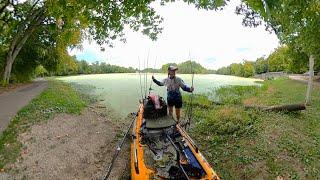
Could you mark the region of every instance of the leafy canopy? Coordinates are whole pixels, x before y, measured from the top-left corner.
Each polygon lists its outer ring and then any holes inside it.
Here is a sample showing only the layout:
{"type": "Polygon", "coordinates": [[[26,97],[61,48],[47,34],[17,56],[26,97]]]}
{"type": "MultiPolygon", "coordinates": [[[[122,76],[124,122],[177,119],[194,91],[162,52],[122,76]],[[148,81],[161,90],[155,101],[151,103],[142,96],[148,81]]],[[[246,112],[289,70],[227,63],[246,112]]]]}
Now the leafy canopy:
{"type": "Polygon", "coordinates": [[[320,1],[318,0],[248,0],[243,0],[242,5],[237,8],[237,13],[244,15],[243,24],[247,26],[256,26],[262,24],[262,20],[263,21],[267,22],[266,26],[268,30],[272,30],[275,32],[282,43],[289,45],[301,50],[305,53],[309,55],[313,55],[319,58],[320,52],[320,1]]]}

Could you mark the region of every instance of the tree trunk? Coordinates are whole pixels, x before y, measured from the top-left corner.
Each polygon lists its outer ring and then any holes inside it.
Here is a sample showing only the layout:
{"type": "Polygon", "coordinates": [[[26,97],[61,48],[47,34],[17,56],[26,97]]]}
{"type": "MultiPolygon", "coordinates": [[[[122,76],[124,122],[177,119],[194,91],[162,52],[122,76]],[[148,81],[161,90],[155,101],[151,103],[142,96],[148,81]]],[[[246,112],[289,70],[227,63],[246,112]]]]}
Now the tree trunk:
{"type": "Polygon", "coordinates": [[[265,111],[273,111],[278,112],[285,111],[289,112],[305,110],[306,108],[305,104],[301,103],[303,104],[286,104],[282,105],[268,106],[257,106],[253,105],[249,106],[245,106],[246,109],[257,109],[265,111]]]}
{"type": "Polygon", "coordinates": [[[30,36],[33,31],[31,31],[27,34],[25,33],[23,38],[19,42],[17,41],[13,41],[12,47],[15,47],[10,49],[7,55],[6,60],[6,64],[4,72],[3,80],[2,84],[3,86],[7,86],[9,83],[10,78],[11,74],[12,66],[15,59],[19,53],[21,49],[25,43],[26,41],[30,36]],[[16,42],[18,42],[17,46],[16,43],[16,42]]]}
{"type": "Polygon", "coordinates": [[[306,97],[306,105],[311,105],[311,101],[312,89],[313,82],[314,72],[314,56],[312,55],[310,55],[309,60],[309,78],[307,90],[306,97]]]}
{"type": "Polygon", "coordinates": [[[4,72],[4,76],[2,85],[5,86],[9,84],[10,75],[11,73],[12,65],[14,60],[10,54],[9,53],[6,59],[6,64],[4,72]]]}
{"type": "Polygon", "coordinates": [[[2,84],[2,86],[7,86],[9,83],[11,71],[14,60],[13,56],[12,55],[15,48],[16,44],[18,40],[18,36],[16,36],[11,43],[9,50],[6,57],[6,65],[4,71],[3,79],[2,84]]]}

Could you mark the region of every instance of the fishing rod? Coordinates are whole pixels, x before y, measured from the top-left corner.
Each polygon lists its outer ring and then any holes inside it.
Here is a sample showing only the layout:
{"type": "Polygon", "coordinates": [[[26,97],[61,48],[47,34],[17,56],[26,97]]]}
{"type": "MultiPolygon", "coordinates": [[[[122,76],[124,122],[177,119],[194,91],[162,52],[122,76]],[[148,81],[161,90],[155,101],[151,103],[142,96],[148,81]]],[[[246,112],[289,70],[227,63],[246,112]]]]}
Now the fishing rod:
{"type": "Polygon", "coordinates": [[[115,163],[115,161],[119,154],[124,143],[126,138],[129,133],[130,130],[136,119],[137,113],[131,113],[132,115],[136,115],[135,116],[132,121],[126,133],[119,144],[118,145],[113,156],[110,166],[108,167],[107,174],[103,176],[102,180],[107,180],[109,177],[111,173],[113,167],[115,163]]]}
{"type": "Polygon", "coordinates": [[[144,59],[143,72],[143,84],[144,82],[143,87],[143,91],[144,95],[143,93],[144,97],[145,99],[146,97],[145,90],[146,84],[145,86],[146,82],[145,84],[146,76],[146,75],[144,71],[145,71],[146,67],[145,64],[146,66],[146,59],[144,59]]]}
{"type": "Polygon", "coordinates": [[[179,149],[175,144],[171,138],[168,134],[166,134],[167,138],[173,146],[176,151],[177,155],[177,162],[179,166],[179,167],[181,170],[183,174],[187,180],[191,180],[190,179],[182,165],[180,161],[180,157],[181,155],[179,149]]]}
{"type": "MultiPolygon", "coordinates": [[[[154,76],[156,64],[157,58],[157,56],[154,63],[153,73],[152,76],[154,76]]],[[[152,89],[151,86],[152,88],[153,81],[151,81],[150,84],[149,91],[149,95],[152,89]]]]}
{"type": "Polygon", "coordinates": [[[141,75],[140,63],[140,59],[138,56],[139,66],[139,71],[140,85],[140,90],[141,96],[141,100],[143,100],[143,95],[142,88],[141,75]]]}
{"type": "Polygon", "coordinates": [[[147,57],[147,68],[144,70],[146,70],[145,75],[146,73],[145,80],[145,97],[146,99],[147,92],[147,88],[148,84],[147,86],[148,82],[148,65],[149,57],[150,49],[149,49],[147,57]]]}
{"type": "MultiPolygon", "coordinates": [[[[190,127],[190,124],[192,119],[193,103],[193,92],[192,90],[190,97],[190,105],[189,105],[190,107],[188,109],[188,118],[185,128],[186,129],[190,127]]],[[[191,57],[190,59],[190,68],[192,75],[192,80],[191,87],[195,86],[194,85],[194,73],[192,64],[191,57]]],[[[190,56],[190,52],[189,51],[189,56],[190,56]]]]}

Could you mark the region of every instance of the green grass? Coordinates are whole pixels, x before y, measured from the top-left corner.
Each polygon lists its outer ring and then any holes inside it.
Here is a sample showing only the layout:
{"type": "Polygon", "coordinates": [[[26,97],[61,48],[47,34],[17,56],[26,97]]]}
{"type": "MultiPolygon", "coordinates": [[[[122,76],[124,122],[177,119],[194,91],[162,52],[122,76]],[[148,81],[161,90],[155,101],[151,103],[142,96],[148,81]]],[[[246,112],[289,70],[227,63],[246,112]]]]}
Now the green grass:
{"type": "Polygon", "coordinates": [[[268,88],[267,84],[265,84],[260,87],[258,86],[228,86],[222,87],[218,89],[215,91],[215,95],[219,102],[226,104],[241,104],[243,100],[244,99],[248,97],[255,96],[259,94],[259,92],[260,92],[268,88]]]}
{"type": "Polygon", "coordinates": [[[12,120],[7,128],[0,137],[0,169],[5,168],[9,168],[6,165],[14,162],[20,154],[20,152],[22,145],[17,139],[19,134],[24,132],[28,130],[32,125],[49,119],[57,113],[61,113],[80,114],[81,110],[88,104],[92,102],[93,99],[77,91],[68,84],[59,81],[53,80],[48,80],[48,88],[44,91],[37,97],[30,102],[29,104],[19,111],[19,112],[12,120]]]}
{"type": "Polygon", "coordinates": [[[194,125],[190,133],[198,143],[201,149],[218,174],[224,179],[274,179],[278,177],[282,177],[286,179],[320,179],[320,86],[314,87],[312,105],[304,111],[294,113],[278,112],[265,112],[251,109],[247,110],[241,105],[245,104],[272,105],[291,103],[303,103],[305,98],[306,84],[286,79],[278,79],[264,82],[260,88],[254,87],[225,87],[217,91],[217,96],[224,101],[224,105],[214,105],[214,103],[208,103],[208,98],[195,99],[194,118],[194,125]],[[205,107],[196,105],[202,101],[209,105],[205,107]]]}

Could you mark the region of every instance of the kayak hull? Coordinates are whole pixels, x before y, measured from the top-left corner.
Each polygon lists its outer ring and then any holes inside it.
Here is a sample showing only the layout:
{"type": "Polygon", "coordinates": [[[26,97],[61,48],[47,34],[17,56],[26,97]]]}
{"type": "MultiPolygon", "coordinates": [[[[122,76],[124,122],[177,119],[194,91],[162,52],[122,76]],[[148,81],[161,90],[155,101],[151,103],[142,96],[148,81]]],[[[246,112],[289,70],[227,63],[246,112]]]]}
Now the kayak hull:
{"type": "MultiPolygon", "coordinates": [[[[141,137],[140,129],[143,122],[143,104],[140,104],[138,113],[136,118],[136,122],[134,124],[132,132],[131,151],[130,155],[131,159],[130,165],[131,167],[131,179],[135,180],[148,179],[163,179],[157,176],[155,170],[149,169],[146,165],[144,161],[144,148],[149,148],[145,145],[140,143],[141,137]]],[[[181,135],[183,140],[190,149],[193,155],[200,165],[206,174],[199,179],[216,180],[220,179],[218,176],[206,160],[193,141],[182,127],[177,123],[176,128],[181,135]]],[[[189,179],[198,179],[200,178],[195,178],[189,177],[189,179]]]]}

